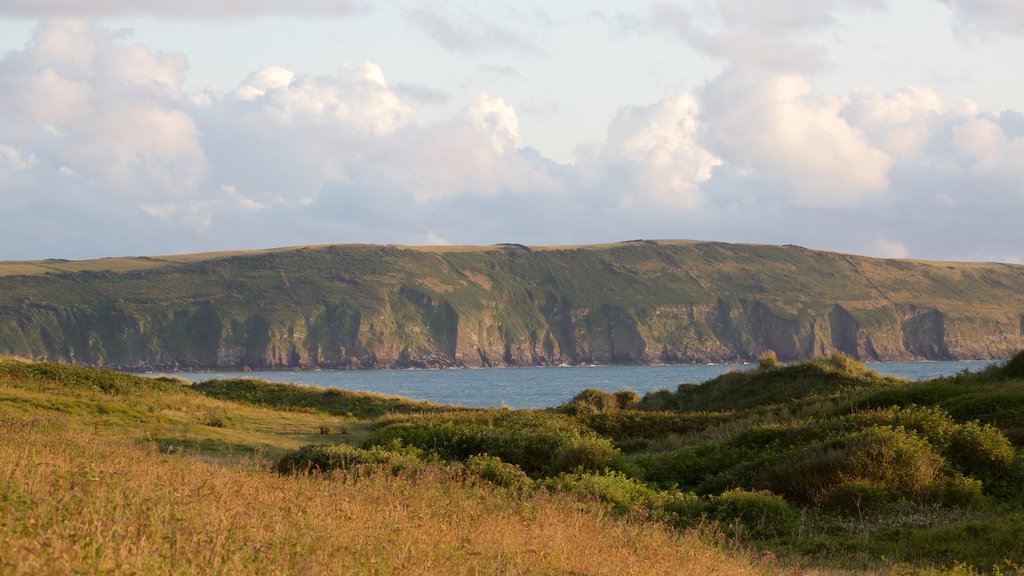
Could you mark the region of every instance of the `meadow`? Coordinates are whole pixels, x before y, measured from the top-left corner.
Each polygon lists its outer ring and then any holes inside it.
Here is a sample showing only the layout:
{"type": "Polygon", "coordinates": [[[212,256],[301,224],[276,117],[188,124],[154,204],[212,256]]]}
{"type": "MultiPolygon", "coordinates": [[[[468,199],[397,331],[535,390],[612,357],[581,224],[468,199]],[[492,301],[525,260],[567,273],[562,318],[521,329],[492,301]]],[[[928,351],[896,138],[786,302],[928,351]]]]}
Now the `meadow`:
{"type": "Polygon", "coordinates": [[[0,573],[350,574],[465,573],[548,574],[1021,573],[1024,562],[1024,354],[981,372],[915,383],[880,376],[848,358],[838,355],[785,366],[766,355],[758,369],[646,395],[585,391],[558,408],[547,410],[466,409],[385,396],[244,380],[214,381],[193,385],[171,377],[152,378],[53,364],[0,359],[0,573]]]}

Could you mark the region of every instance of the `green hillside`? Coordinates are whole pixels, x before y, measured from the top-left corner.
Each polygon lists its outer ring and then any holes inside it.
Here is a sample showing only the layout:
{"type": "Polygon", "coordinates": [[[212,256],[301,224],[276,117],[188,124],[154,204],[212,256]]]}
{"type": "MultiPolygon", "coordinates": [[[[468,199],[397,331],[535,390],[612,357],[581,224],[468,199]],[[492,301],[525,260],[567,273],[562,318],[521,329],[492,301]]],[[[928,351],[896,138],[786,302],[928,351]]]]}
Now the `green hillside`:
{"type": "Polygon", "coordinates": [[[192,385],[171,377],[147,378],[91,368],[0,359],[0,574],[212,573],[695,574],[1020,574],[1024,565],[1024,353],[984,371],[914,383],[882,377],[840,354],[782,366],[773,362],[704,383],[646,395],[586,390],[556,409],[536,410],[459,408],[372,394],[245,380],[216,380],[192,385]]]}
{"type": "Polygon", "coordinates": [[[636,241],[617,244],[569,247],[407,247],[360,245],[318,246],[174,256],[0,263],[0,353],[28,358],[128,369],[253,369],[315,367],[343,368],[530,365],[536,364],[721,362],[754,359],[770,348],[785,362],[838,351],[861,360],[958,359],[1004,358],[1024,346],[1024,266],[882,260],[802,248],[681,241],[636,241]]]}

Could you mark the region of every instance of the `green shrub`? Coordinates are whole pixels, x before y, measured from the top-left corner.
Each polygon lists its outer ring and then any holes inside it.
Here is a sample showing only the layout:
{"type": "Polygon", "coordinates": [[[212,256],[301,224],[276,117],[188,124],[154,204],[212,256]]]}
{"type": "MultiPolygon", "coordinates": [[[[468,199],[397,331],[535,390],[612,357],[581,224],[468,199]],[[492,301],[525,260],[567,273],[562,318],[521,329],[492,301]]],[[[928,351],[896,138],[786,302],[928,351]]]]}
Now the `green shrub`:
{"type": "Polygon", "coordinates": [[[504,462],[499,458],[484,454],[468,457],[464,463],[467,471],[483,480],[518,493],[526,493],[533,488],[534,482],[517,466],[504,462]]]}
{"type": "Polygon", "coordinates": [[[543,480],[540,485],[554,492],[569,492],[583,497],[595,499],[610,505],[618,512],[622,513],[637,509],[644,509],[650,512],[660,508],[665,498],[663,494],[642,483],[619,472],[610,471],[602,474],[582,473],[563,474],[543,480]]]}
{"type": "Polygon", "coordinates": [[[764,352],[759,358],[758,363],[758,368],[761,370],[770,370],[781,367],[781,365],[775,352],[769,349],[764,352]]]}
{"type": "Polygon", "coordinates": [[[834,487],[826,496],[822,506],[827,509],[858,516],[877,512],[893,501],[893,495],[885,486],[873,481],[856,479],[842,482],[834,487]]]}
{"type": "Polygon", "coordinates": [[[766,491],[749,491],[741,489],[734,489],[710,498],[703,502],[702,508],[708,519],[717,520],[728,535],[739,537],[746,535],[756,538],[777,537],[795,532],[799,525],[799,512],[781,497],[766,491]]]}
{"type": "Polygon", "coordinates": [[[673,410],[677,408],[676,396],[667,390],[659,390],[646,393],[637,404],[637,408],[641,410],[652,410],[656,411],[673,410]]]}
{"type": "Polygon", "coordinates": [[[284,456],[276,463],[276,470],[281,473],[325,473],[335,470],[352,471],[359,472],[365,469],[386,469],[393,473],[420,467],[424,464],[425,456],[420,450],[396,443],[388,446],[377,446],[366,449],[345,445],[308,445],[284,456]]]}
{"type": "Polygon", "coordinates": [[[396,441],[434,453],[444,460],[463,460],[474,455],[486,453],[518,466],[533,477],[570,470],[578,465],[591,470],[616,465],[619,453],[608,439],[601,438],[573,418],[559,414],[537,411],[480,410],[475,412],[395,417],[381,421],[379,428],[366,442],[366,446],[383,445],[396,441]]]}
{"type": "Polygon", "coordinates": [[[946,478],[936,484],[932,489],[928,499],[945,506],[969,507],[978,505],[984,501],[983,492],[983,484],[979,480],[961,475],[957,475],[952,477],[946,478]]]}
{"type": "Polygon", "coordinates": [[[945,463],[928,442],[913,433],[900,429],[875,427],[790,452],[774,460],[762,471],[757,474],[758,481],[774,493],[781,494],[802,505],[820,505],[839,484],[855,480],[862,480],[882,486],[891,493],[915,501],[923,500],[937,480],[945,463]]]}
{"type": "Polygon", "coordinates": [[[621,390],[614,393],[615,400],[620,410],[626,410],[633,409],[640,402],[640,396],[636,391],[630,390],[621,390]]]}
{"type": "Polygon", "coordinates": [[[618,411],[619,407],[619,402],[616,396],[610,393],[604,391],[592,389],[587,389],[582,391],[575,396],[566,404],[559,407],[559,411],[567,414],[578,415],[582,415],[599,414],[618,411]]]}
{"type": "Polygon", "coordinates": [[[944,452],[948,460],[959,470],[982,481],[986,485],[995,484],[1010,475],[1014,464],[1015,452],[1007,438],[993,426],[980,424],[976,422],[969,422],[955,427],[951,435],[948,449],[944,452]]]}
{"type": "Polygon", "coordinates": [[[621,455],[617,449],[605,438],[593,436],[572,439],[558,450],[553,459],[549,471],[549,475],[580,471],[599,471],[622,467],[621,455]]]}
{"type": "MultiPolygon", "coordinates": [[[[666,485],[678,485],[686,489],[693,489],[698,487],[709,478],[723,473],[744,462],[759,457],[756,452],[748,449],[729,446],[723,443],[703,443],[668,452],[638,455],[632,458],[631,462],[642,471],[646,480],[666,485]]],[[[735,479],[729,477],[725,485],[735,485],[735,479]]]]}
{"type": "Polygon", "coordinates": [[[703,430],[727,420],[728,416],[721,413],[682,413],[662,411],[632,410],[621,410],[613,413],[595,414],[579,417],[580,422],[600,434],[616,441],[622,441],[636,439],[653,439],[662,438],[670,434],[688,434],[703,430]]]}

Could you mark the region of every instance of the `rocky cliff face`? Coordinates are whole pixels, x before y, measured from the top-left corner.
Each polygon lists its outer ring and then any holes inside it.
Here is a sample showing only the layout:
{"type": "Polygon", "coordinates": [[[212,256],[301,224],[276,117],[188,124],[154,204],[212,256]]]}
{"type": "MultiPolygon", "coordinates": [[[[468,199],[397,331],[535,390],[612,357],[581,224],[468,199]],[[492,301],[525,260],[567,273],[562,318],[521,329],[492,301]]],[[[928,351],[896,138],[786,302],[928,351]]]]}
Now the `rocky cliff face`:
{"type": "Polygon", "coordinates": [[[155,270],[0,277],[0,353],[133,370],[446,367],[582,364],[623,364],[751,361],[770,348],[786,361],[837,351],[865,360],[966,359],[1003,358],[1024,347],[1024,269],[1010,266],[979,268],[875,260],[789,248],[696,244],[629,243],[612,247],[538,251],[508,246],[485,251],[426,252],[379,247],[340,247],[228,258],[155,270]]]}

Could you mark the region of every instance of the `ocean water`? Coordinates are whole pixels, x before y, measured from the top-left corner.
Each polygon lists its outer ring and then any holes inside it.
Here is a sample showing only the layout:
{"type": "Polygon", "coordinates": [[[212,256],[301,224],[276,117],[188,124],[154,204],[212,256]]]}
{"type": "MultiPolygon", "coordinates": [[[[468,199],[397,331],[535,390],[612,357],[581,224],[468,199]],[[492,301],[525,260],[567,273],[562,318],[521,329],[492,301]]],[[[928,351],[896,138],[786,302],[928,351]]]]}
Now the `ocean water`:
{"type": "MultiPolygon", "coordinates": [[[[313,371],[225,372],[188,372],[174,374],[194,382],[218,378],[249,378],[381,393],[444,404],[480,407],[545,408],[562,404],[584,389],[597,389],[611,392],[630,388],[641,394],[661,389],[674,390],[681,383],[702,383],[728,371],[752,369],[754,364],[739,365],[594,366],[582,367],[546,367],[422,370],[313,371]]],[[[989,361],[971,362],[915,362],[867,363],[868,367],[880,373],[915,380],[953,374],[963,370],[978,371],[994,363],[989,361]]]]}

